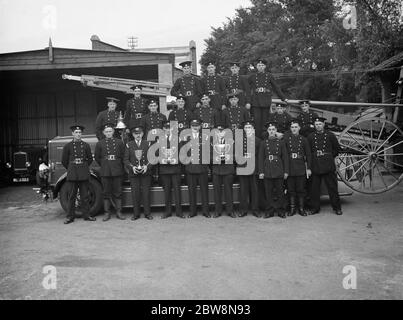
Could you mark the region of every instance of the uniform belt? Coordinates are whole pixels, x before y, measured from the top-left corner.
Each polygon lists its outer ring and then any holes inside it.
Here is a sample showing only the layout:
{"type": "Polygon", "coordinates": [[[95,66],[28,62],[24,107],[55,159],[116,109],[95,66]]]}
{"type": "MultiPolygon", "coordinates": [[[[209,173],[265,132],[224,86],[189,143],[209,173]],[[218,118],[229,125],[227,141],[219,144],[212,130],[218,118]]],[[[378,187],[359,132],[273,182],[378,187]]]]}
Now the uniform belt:
{"type": "Polygon", "coordinates": [[[115,155],[108,155],[104,158],[107,160],[116,160],[117,159],[115,155]]]}
{"type": "Polygon", "coordinates": [[[184,123],[178,123],[178,128],[181,129],[187,128],[187,125],[184,123]]]}
{"type": "Polygon", "coordinates": [[[71,161],[71,163],[78,164],[83,164],[84,162],[82,158],[75,158],[75,159],[71,161]]]}
{"type": "Polygon", "coordinates": [[[136,113],[135,116],[136,119],[141,119],[142,117],[142,113],[136,113]]]}
{"type": "Polygon", "coordinates": [[[291,153],[291,159],[295,160],[299,159],[303,159],[304,158],[297,153],[291,153]]]}
{"type": "Polygon", "coordinates": [[[241,89],[232,89],[232,93],[242,93],[245,92],[241,89]]]}
{"type": "Polygon", "coordinates": [[[319,157],[330,154],[331,153],[325,152],[324,152],[321,150],[317,150],[316,152],[316,156],[319,157]]]}
{"type": "Polygon", "coordinates": [[[253,158],[252,157],[252,153],[244,153],[244,158],[249,159],[253,158]]]}
{"type": "Polygon", "coordinates": [[[165,158],[161,159],[161,164],[166,164],[164,165],[169,164],[173,165],[177,164],[177,159],[175,158],[165,158]]]}
{"type": "Polygon", "coordinates": [[[257,88],[255,90],[256,92],[261,93],[270,92],[270,89],[262,87],[257,88]]]}
{"type": "Polygon", "coordinates": [[[210,95],[214,95],[219,94],[214,90],[208,90],[208,94],[210,95]]]}
{"type": "Polygon", "coordinates": [[[193,95],[192,91],[186,91],[185,94],[185,96],[192,96],[193,95]]]}
{"type": "Polygon", "coordinates": [[[276,155],[269,155],[268,158],[269,161],[277,160],[280,158],[276,155]]]}

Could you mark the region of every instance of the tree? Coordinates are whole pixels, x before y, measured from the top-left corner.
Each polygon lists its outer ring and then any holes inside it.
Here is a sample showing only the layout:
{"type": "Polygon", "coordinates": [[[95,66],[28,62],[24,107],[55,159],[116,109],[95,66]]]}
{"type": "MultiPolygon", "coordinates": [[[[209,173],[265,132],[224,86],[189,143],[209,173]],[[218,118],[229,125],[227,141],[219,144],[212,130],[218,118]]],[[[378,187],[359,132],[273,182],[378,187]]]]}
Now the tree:
{"type": "Polygon", "coordinates": [[[357,29],[343,29],[344,12],[348,6],[348,2],[343,0],[251,0],[252,5],[248,8],[237,9],[234,17],[226,21],[221,27],[212,29],[211,36],[206,40],[207,48],[200,61],[202,65],[211,60],[217,63],[219,71],[226,73],[225,63],[234,60],[240,61],[243,65],[242,71],[246,73],[250,64],[258,58],[263,57],[268,60],[270,69],[279,79],[288,96],[298,98],[307,98],[319,100],[357,100],[374,101],[379,99],[379,93],[372,94],[378,90],[367,90],[377,86],[365,71],[395,54],[403,47],[402,17],[400,0],[356,0],[357,22],[357,29]]]}

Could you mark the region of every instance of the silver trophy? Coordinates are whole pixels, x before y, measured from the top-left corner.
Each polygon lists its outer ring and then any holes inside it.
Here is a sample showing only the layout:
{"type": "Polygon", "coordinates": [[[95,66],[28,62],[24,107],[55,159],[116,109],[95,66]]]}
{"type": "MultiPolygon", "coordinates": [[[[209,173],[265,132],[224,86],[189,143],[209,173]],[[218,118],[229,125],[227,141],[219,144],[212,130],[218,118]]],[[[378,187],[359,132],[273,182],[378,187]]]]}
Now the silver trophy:
{"type": "Polygon", "coordinates": [[[142,158],[143,150],[135,150],[135,156],[138,161],[138,165],[139,166],[135,167],[137,173],[140,173],[142,170],[142,166],[140,164],[142,158]]]}
{"type": "Polygon", "coordinates": [[[216,156],[216,161],[227,161],[230,159],[230,155],[228,153],[230,149],[230,144],[222,143],[217,143],[219,144],[215,144],[213,147],[218,156],[216,156]]]}
{"type": "Polygon", "coordinates": [[[164,156],[165,157],[161,160],[162,164],[177,164],[177,159],[173,157],[176,151],[176,147],[169,148],[163,147],[161,149],[164,156]]]}

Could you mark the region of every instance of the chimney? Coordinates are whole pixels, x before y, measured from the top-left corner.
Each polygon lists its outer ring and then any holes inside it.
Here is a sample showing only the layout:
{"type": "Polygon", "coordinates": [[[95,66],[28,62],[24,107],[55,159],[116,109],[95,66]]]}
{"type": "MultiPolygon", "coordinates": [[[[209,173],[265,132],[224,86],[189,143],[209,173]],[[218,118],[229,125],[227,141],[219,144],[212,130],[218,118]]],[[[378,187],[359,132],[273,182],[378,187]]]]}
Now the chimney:
{"type": "Polygon", "coordinates": [[[92,50],[97,50],[99,48],[99,44],[100,40],[98,36],[96,35],[92,35],[90,39],[92,43],[92,50]]]}
{"type": "Polygon", "coordinates": [[[53,48],[51,38],[49,38],[49,45],[48,49],[49,53],[49,62],[53,63],[54,58],[53,55],[53,48]]]}
{"type": "Polygon", "coordinates": [[[192,60],[192,73],[196,75],[197,73],[197,64],[196,47],[196,42],[193,40],[192,39],[189,43],[190,57],[191,62],[192,60]]]}

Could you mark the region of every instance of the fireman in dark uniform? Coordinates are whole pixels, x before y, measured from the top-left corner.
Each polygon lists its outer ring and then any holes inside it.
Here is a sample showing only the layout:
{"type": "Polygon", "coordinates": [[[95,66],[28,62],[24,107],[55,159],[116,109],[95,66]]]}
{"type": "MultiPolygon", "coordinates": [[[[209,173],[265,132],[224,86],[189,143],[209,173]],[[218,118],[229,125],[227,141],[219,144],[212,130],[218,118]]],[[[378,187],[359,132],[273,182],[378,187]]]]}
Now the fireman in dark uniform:
{"type": "Polygon", "coordinates": [[[234,161],[234,142],[231,130],[221,123],[218,123],[215,127],[214,134],[212,138],[212,148],[211,152],[212,158],[212,175],[214,191],[215,211],[213,217],[218,219],[222,214],[222,209],[223,205],[222,200],[222,194],[221,190],[223,185],[224,193],[225,207],[226,215],[235,218],[236,216],[233,206],[233,182],[235,170],[234,161]]]}
{"type": "Polygon", "coordinates": [[[176,100],[176,103],[177,107],[170,112],[168,118],[169,121],[177,121],[178,123],[178,129],[179,133],[184,129],[186,129],[190,127],[189,125],[190,121],[194,118],[193,112],[186,108],[185,105],[186,104],[185,97],[181,95],[179,95],[176,100]]]}
{"type": "Polygon", "coordinates": [[[244,132],[242,140],[242,144],[239,148],[242,152],[243,157],[249,161],[253,170],[247,169],[248,163],[242,164],[238,164],[236,168],[236,174],[239,178],[240,188],[240,210],[239,217],[243,217],[247,215],[249,207],[255,217],[260,217],[258,198],[258,161],[259,149],[261,142],[260,138],[256,137],[254,127],[254,123],[250,121],[247,121],[242,124],[244,132]]]}
{"type": "Polygon", "coordinates": [[[290,169],[287,181],[288,192],[290,204],[290,211],[288,212],[288,216],[294,216],[297,212],[302,216],[307,216],[307,213],[305,209],[306,184],[307,180],[311,175],[311,150],[307,139],[300,134],[300,121],[296,119],[291,121],[290,128],[290,132],[285,135],[284,139],[289,157],[289,165],[290,169]]]}
{"type": "Polygon", "coordinates": [[[165,133],[164,138],[160,142],[162,145],[159,156],[160,157],[159,172],[164,190],[165,200],[165,214],[161,217],[164,219],[172,216],[172,189],[173,189],[176,217],[185,218],[182,212],[181,201],[181,179],[182,167],[179,161],[179,151],[178,147],[179,145],[178,136],[173,134],[170,121],[168,121],[163,124],[163,128],[165,133]]]}
{"type": "Polygon", "coordinates": [[[266,124],[268,136],[263,142],[262,140],[259,150],[259,179],[265,179],[265,187],[267,203],[268,207],[266,212],[264,218],[268,218],[273,217],[276,212],[279,217],[283,218],[287,217],[284,210],[284,189],[283,191],[284,181],[287,179],[289,171],[289,161],[287,152],[284,141],[276,136],[277,129],[276,128],[277,124],[270,122],[266,124]]]}
{"type": "Polygon", "coordinates": [[[340,147],[336,136],[331,132],[325,129],[325,118],[318,117],[314,120],[315,132],[310,134],[308,138],[312,154],[312,172],[311,203],[312,214],[320,213],[320,192],[321,182],[323,179],[327,187],[332,207],[334,211],[337,215],[342,215],[341,205],[338,190],[338,184],[336,172],[335,158],[339,153],[340,147]]]}
{"type": "Polygon", "coordinates": [[[251,95],[251,102],[252,106],[251,111],[252,116],[256,124],[256,135],[260,137],[264,131],[263,127],[269,116],[272,98],[272,91],[274,90],[279,97],[284,101],[287,102],[287,100],[279,87],[274,80],[273,76],[268,72],[266,70],[267,61],[264,59],[259,59],[256,63],[257,72],[250,75],[248,79],[252,94],[251,95]]]}
{"type": "Polygon", "coordinates": [[[175,83],[170,92],[171,96],[177,97],[180,95],[184,96],[186,101],[186,109],[193,111],[196,107],[200,105],[200,100],[202,93],[202,86],[199,78],[191,74],[191,67],[192,61],[186,61],[179,64],[183,69],[184,75],[180,78],[175,81],[175,83]]]}
{"type": "Polygon", "coordinates": [[[188,217],[191,218],[197,215],[197,185],[200,186],[202,209],[202,214],[206,217],[211,217],[209,211],[208,186],[208,172],[210,160],[207,153],[207,157],[205,150],[210,149],[209,140],[210,135],[203,135],[201,128],[201,120],[195,119],[190,122],[191,129],[191,133],[187,140],[182,142],[182,148],[185,149],[184,153],[186,153],[186,159],[181,158],[181,161],[184,165],[187,181],[189,193],[190,212],[188,217]],[[190,148],[186,150],[186,144],[190,143],[190,148]]]}
{"type": "Polygon", "coordinates": [[[300,122],[301,126],[301,129],[300,134],[304,136],[304,137],[308,137],[311,132],[312,134],[315,130],[314,125],[314,119],[318,118],[318,115],[310,109],[310,101],[308,100],[300,100],[299,103],[301,108],[301,112],[297,117],[297,118],[300,122]]]}
{"type": "Polygon", "coordinates": [[[94,157],[96,161],[100,166],[100,173],[103,188],[104,206],[105,215],[102,221],[108,221],[111,217],[111,205],[115,206],[117,219],[124,220],[125,219],[121,212],[122,207],[122,203],[121,199],[122,195],[122,184],[124,172],[123,161],[125,150],[125,146],[121,139],[114,138],[114,124],[105,124],[103,132],[105,138],[97,142],[95,148],[94,157]]]}
{"type": "Polygon", "coordinates": [[[165,115],[161,113],[158,112],[158,105],[156,101],[155,100],[151,100],[148,107],[150,112],[143,117],[141,121],[141,125],[144,129],[145,138],[147,141],[147,136],[150,131],[152,130],[153,134],[157,134],[155,129],[161,129],[162,131],[162,127],[163,123],[167,121],[167,119],[165,115]]]}
{"type": "Polygon", "coordinates": [[[130,128],[136,127],[141,125],[141,120],[144,115],[148,112],[148,107],[147,109],[148,104],[146,99],[141,96],[142,90],[142,86],[138,85],[131,87],[134,93],[134,97],[128,100],[126,104],[126,109],[123,121],[126,126],[126,131],[130,136],[130,128]]]}
{"type": "Polygon", "coordinates": [[[201,106],[196,108],[193,113],[194,119],[200,120],[201,122],[202,129],[212,129],[218,121],[221,121],[220,113],[222,112],[210,106],[210,97],[207,95],[203,95],[201,99],[202,104],[201,105],[201,106]]]}
{"type": "Polygon", "coordinates": [[[134,127],[131,131],[134,138],[135,139],[127,143],[125,152],[124,163],[125,167],[129,174],[129,178],[131,186],[133,209],[134,214],[131,220],[136,220],[140,218],[140,203],[143,203],[145,218],[149,220],[152,220],[150,205],[150,194],[152,178],[151,173],[151,165],[147,158],[147,154],[150,143],[143,138],[144,131],[142,127],[134,127]]]}
{"type": "MultiPolygon", "coordinates": [[[[301,127],[300,134],[307,138],[311,133],[315,132],[314,120],[319,117],[318,116],[314,111],[310,110],[310,101],[308,100],[302,100],[298,102],[300,103],[301,112],[297,117],[298,120],[300,120],[301,127]]],[[[308,192],[306,196],[306,201],[309,202],[310,200],[310,196],[311,192],[310,191],[312,188],[312,175],[307,181],[307,188],[308,192]]]]}
{"type": "MultiPolygon", "coordinates": [[[[102,140],[104,138],[103,133],[103,129],[105,124],[112,123],[116,127],[120,113],[120,112],[116,110],[117,106],[118,99],[111,97],[107,97],[108,103],[107,102],[108,109],[100,112],[97,117],[95,123],[96,135],[98,139],[98,140],[102,140]]],[[[115,131],[115,137],[117,137],[117,133],[115,131]]]]}
{"type": "Polygon", "coordinates": [[[238,104],[242,107],[245,107],[249,111],[251,107],[250,101],[251,103],[250,88],[248,80],[245,76],[239,75],[240,67],[240,62],[231,62],[230,65],[231,74],[229,77],[225,78],[225,82],[226,88],[228,94],[235,94],[238,96],[239,100],[238,104]]]}
{"type": "Polygon", "coordinates": [[[233,132],[237,129],[241,128],[241,124],[249,120],[249,113],[245,107],[239,105],[239,99],[238,95],[234,93],[231,93],[227,95],[230,103],[228,108],[223,111],[223,117],[220,122],[229,127],[233,132]]]}
{"type": "Polygon", "coordinates": [[[220,111],[226,108],[226,88],[224,79],[220,76],[216,74],[216,68],[215,63],[209,62],[206,67],[207,71],[207,75],[201,79],[203,94],[210,96],[210,105],[215,109],[220,111]]]}
{"type": "Polygon", "coordinates": [[[286,106],[288,106],[284,103],[277,103],[275,113],[270,114],[269,117],[268,121],[277,123],[278,128],[277,129],[277,133],[281,133],[280,138],[287,130],[288,132],[290,128],[290,124],[293,118],[290,114],[286,112],[286,106]]]}
{"type": "Polygon", "coordinates": [[[84,220],[89,221],[95,221],[96,219],[90,216],[89,200],[88,196],[90,172],[89,167],[92,163],[93,159],[90,147],[88,143],[84,142],[81,138],[84,127],[80,125],[76,125],[71,127],[73,137],[72,141],[68,143],[63,147],[62,158],[62,164],[67,170],[67,182],[71,187],[71,192],[69,193],[68,204],[68,212],[67,217],[64,223],[68,224],[73,222],[75,218],[75,205],[78,188],[80,193],[80,202],[83,213],[84,220]]]}

